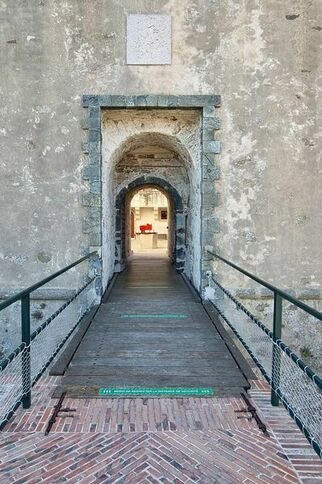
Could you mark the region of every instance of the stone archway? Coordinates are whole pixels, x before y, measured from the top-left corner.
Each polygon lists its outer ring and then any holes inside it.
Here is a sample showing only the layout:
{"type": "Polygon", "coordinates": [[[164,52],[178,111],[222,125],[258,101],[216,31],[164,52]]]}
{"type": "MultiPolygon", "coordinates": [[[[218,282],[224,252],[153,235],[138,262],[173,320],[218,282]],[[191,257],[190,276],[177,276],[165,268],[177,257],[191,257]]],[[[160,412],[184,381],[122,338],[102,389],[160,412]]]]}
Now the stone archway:
{"type": "MultiPolygon", "coordinates": [[[[214,244],[215,235],[220,229],[220,224],[214,209],[217,198],[214,182],[220,178],[220,172],[216,162],[216,154],[220,152],[220,142],[216,140],[215,132],[220,128],[220,121],[216,113],[216,108],[220,107],[220,96],[212,95],[177,96],[173,95],[146,95],[133,96],[84,94],[83,105],[87,110],[87,115],[82,128],[88,131],[88,139],[83,145],[83,153],[88,155],[88,162],[84,167],[82,175],[87,187],[87,191],[82,198],[84,213],[83,232],[88,235],[88,250],[97,250],[101,257],[93,262],[92,267],[101,277],[97,277],[97,290],[100,294],[106,287],[114,272],[115,248],[115,194],[129,182],[142,175],[138,173],[130,173],[127,180],[114,182],[115,166],[126,147],[138,137],[156,135],[153,144],[166,145],[171,150],[179,155],[187,167],[189,182],[188,200],[184,200],[185,215],[188,219],[187,229],[185,274],[200,291],[206,280],[206,270],[210,267],[209,257],[206,250],[214,244]]],[[[166,174],[166,179],[182,193],[178,183],[166,174]]]]}
{"type": "Polygon", "coordinates": [[[169,111],[163,112],[134,111],[124,112],[119,110],[105,113],[102,132],[103,136],[103,200],[102,208],[103,222],[103,240],[102,263],[111,273],[123,269],[128,255],[129,237],[129,214],[128,193],[140,186],[158,189],[169,199],[173,207],[171,214],[173,229],[167,232],[174,239],[170,256],[178,271],[187,273],[188,277],[192,275],[198,280],[200,272],[200,209],[201,195],[198,187],[200,183],[199,147],[198,140],[199,113],[194,111],[174,114],[169,111]],[[120,193],[126,197],[118,207],[115,202],[120,193]],[[115,217],[115,209],[119,209],[120,217],[115,217]]]}
{"type": "Polygon", "coordinates": [[[145,187],[154,187],[158,189],[167,196],[170,203],[172,216],[171,227],[171,237],[173,237],[172,250],[171,257],[176,268],[179,273],[183,272],[185,263],[186,218],[184,214],[184,208],[182,198],[176,189],[167,181],[158,177],[148,176],[143,176],[134,180],[120,190],[116,197],[115,206],[115,272],[121,271],[125,266],[127,256],[126,225],[126,215],[127,213],[126,200],[127,195],[132,195],[137,191],[145,187]]]}

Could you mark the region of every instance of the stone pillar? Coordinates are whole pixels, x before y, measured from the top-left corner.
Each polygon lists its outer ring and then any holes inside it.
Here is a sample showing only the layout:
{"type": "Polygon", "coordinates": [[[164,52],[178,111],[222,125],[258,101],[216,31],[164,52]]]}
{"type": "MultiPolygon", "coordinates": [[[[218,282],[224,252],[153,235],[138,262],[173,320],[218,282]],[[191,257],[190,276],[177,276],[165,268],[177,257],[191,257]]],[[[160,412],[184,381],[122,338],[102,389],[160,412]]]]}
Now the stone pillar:
{"type": "Polygon", "coordinates": [[[220,129],[220,119],[215,115],[215,106],[205,106],[203,109],[202,124],[202,141],[203,147],[202,170],[202,182],[201,186],[202,194],[202,205],[201,209],[202,223],[202,240],[201,283],[201,289],[204,289],[207,284],[206,272],[212,268],[212,259],[207,252],[207,249],[215,250],[216,240],[216,234],[220,232],[219,220],[216,214],[216,208],[219,203],[219,194],[216,190],[215,183],[220,177],[220,171],[216,162],[216,159],[221,150],[220,141],[215,139],[215,131],[220,129]]]}
{"type": "Polygon", "coordinates": [[[185,244],[185,216],[183,210],[177,210],[175,214],[175,262],[176,270],[180,273],[184,272],[185,258],[186,253],[185,244]]]}

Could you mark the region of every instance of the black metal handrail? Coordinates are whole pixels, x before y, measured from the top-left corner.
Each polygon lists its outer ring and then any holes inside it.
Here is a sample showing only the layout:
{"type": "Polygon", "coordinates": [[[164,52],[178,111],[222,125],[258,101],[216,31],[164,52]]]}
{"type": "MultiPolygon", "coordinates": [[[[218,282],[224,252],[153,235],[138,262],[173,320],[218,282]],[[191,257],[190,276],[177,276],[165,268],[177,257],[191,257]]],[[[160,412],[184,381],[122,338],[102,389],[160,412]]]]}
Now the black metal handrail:
{"type": "Polygon", "coordinates": [[[98,252],[94,251],[79,259],[73,263],[60,270],[36,283],[20,292],[0,303],[0,311],[28,295],[47,283],[61,275],[69,270],[97,253],[98,252]]]}
{"type": "Polygon", "coordinates": [[[210,274],[210,278],[223,293],[240,309],[269,337],[272,343],[272,352],[271,373],[261,363],[260,359],[255,355],[252,347],[244,339],[239,330],[237,331],[234,324],[227,317],[223,308],[221,310],[216,302],[212,301],[212,303],[220,315],[226,322],[234,333],[239,339],[254,361],[271,387],[271,402],[273,406],[278,406],[280,400],[282,401],[292,417],[308,439],[317,453],[322,457],[321,434],[318,443],[313,436],[307,423],[301,420],[297,415],[291,402],[288,401],[288,396],[281,392],[280,387],[281,357],[280,350],[289,357],[316,386],[321,393],[322,387],[322,379],[300,358],[282,341],[282,305],[284,299],[321,321],[322,321],[322,313],[303,303],[291,295],[245,270],[221,256],[213,252],[208,250],[208,253],[261,285],[272,291],[274,300],[273,319],[273,331],[270,330],[259,320],[235,297],[225,288],[210,274]]]}
{"type": "MultiPolygon", "coordinates": [[[[31,389],[34,384],[43,373],[46,368],[80,322],[81,318],[75,323],[70,331],[61,340],[53,355],[49,356],[40,372],[32,378],[31,375],[31,342],[70,304],[95,280],[96,276],[91,277],[77,292],[48,318],[31,334],[30,295],[36,290],[76,266],[96,255],[97,251],[93,251],[69,265],[9,298],[0,304],[0,311],[1,311],[18,301],[21,301],[21,344],[9,355],[0,362],[0,371],[4,371],[13,360],[20,354],[22,359],[22,395],[21,400],[14,402],[14,407],[7,417],[8,420],[20,403],[22,403],[24,408],[29,408],[31,404],[31,389]]],[[[0,428],[4,425],[0,423],[0,428]]]]}
{"type": "Polygon", "coordinates": [[[316,318],[322,321],[322,313],[307,305],[283,290],[269,283],[249,272],[243,269],[230,261],[219,255],[213,252],[208,250],[207,252],[216,258],[222,261],[227,264],[241,273],[245,275],[266,288],[282,297],[282,298],[287,300],[298,307],[302,309],[316,318]]]}

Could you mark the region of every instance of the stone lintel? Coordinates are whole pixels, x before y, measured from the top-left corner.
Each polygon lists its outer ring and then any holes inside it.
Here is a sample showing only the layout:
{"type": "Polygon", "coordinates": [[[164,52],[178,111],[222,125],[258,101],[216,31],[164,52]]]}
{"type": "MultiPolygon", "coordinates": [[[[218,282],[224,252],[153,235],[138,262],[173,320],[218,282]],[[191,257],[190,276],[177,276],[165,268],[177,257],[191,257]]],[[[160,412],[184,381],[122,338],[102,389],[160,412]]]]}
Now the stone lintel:
{"type": "Polygon", "coordinates": [[[177,96],[171,95],[136,95],[132,96],[114,95],[87,95],[83,95],[83,107],[100,107],[123,108],[148,107],[156,108],[161,107],[167,108],[171,107],[186,108],[203,108],[206,106],[210,106],[219,107],[221,103],[221,97],[218,95],[181,95],[177,96]]]}

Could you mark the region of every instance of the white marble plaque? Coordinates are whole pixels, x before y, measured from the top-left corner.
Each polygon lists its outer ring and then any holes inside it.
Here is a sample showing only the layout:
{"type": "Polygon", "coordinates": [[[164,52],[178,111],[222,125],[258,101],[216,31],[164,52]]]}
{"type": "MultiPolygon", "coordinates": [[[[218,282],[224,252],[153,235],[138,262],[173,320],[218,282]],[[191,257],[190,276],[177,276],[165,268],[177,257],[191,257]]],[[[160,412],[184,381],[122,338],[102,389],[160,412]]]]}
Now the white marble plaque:
{"type": "Polygon", "coordinates": [[[171,15],[155,14],[148,15],[142,14],[132,14],[127,16],[127,64],[146,65],[158,65],[171,64],[171,15]]]}

